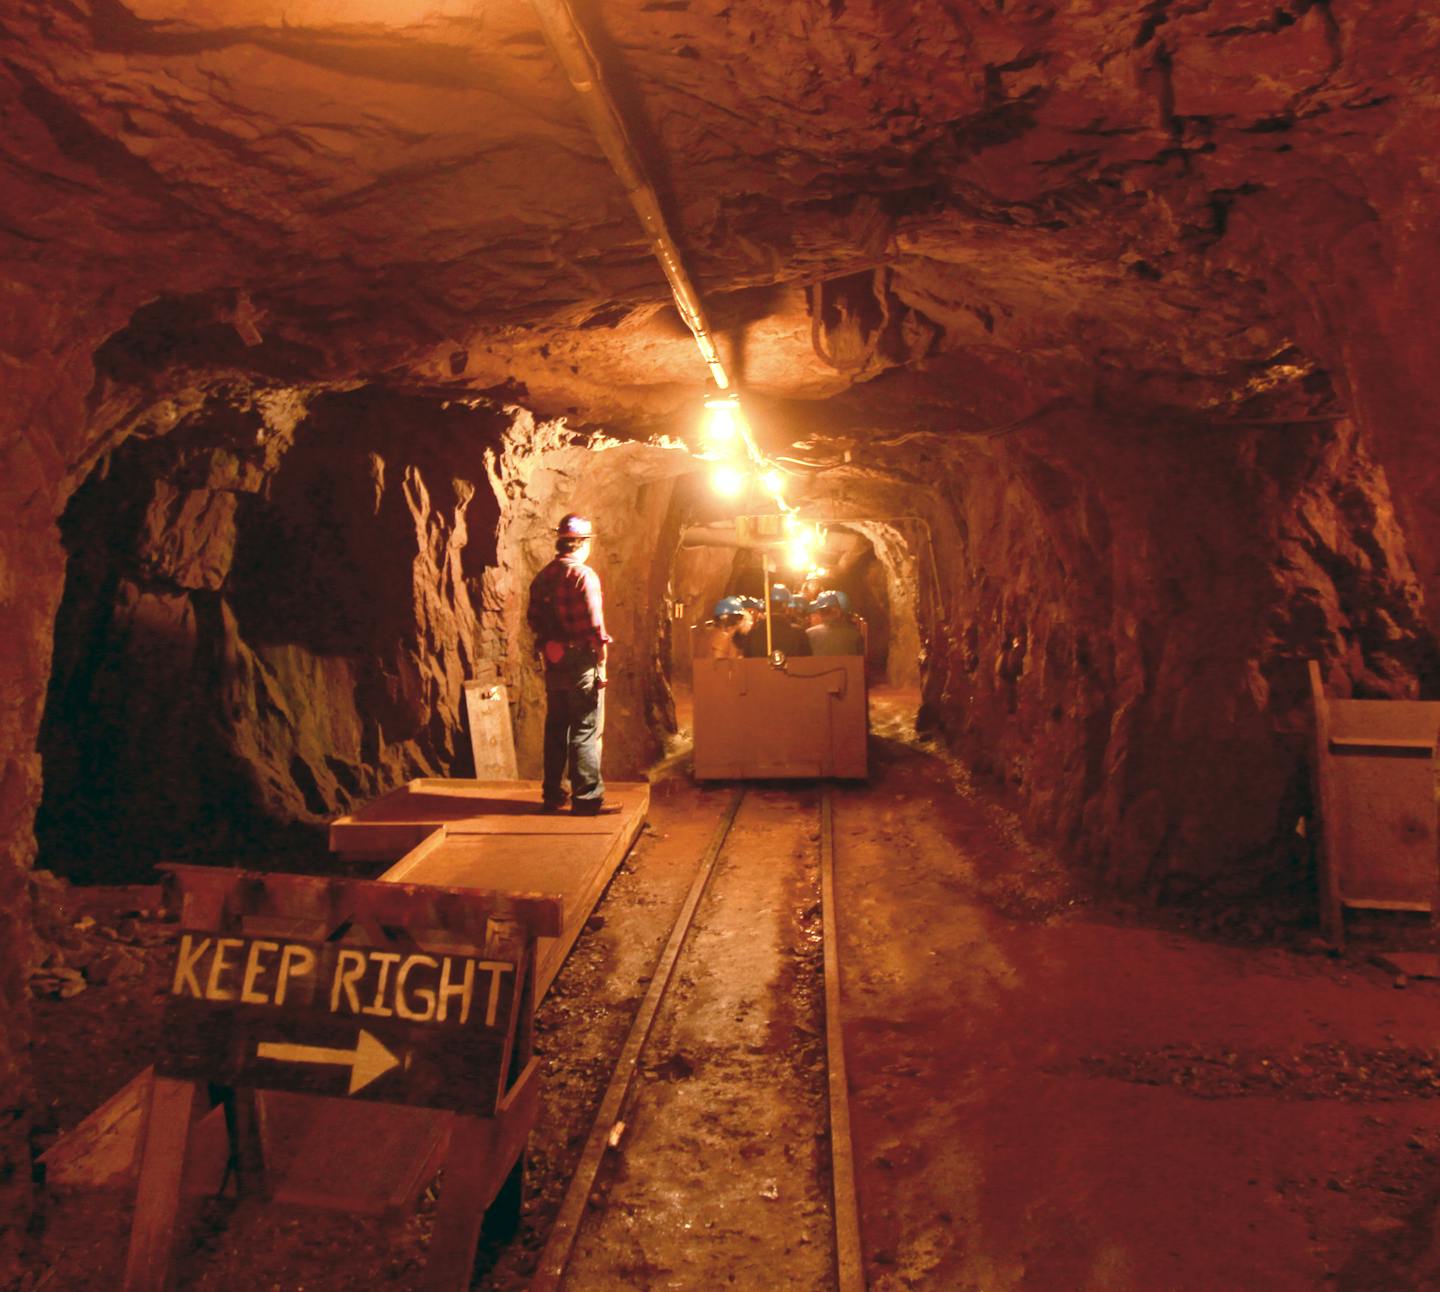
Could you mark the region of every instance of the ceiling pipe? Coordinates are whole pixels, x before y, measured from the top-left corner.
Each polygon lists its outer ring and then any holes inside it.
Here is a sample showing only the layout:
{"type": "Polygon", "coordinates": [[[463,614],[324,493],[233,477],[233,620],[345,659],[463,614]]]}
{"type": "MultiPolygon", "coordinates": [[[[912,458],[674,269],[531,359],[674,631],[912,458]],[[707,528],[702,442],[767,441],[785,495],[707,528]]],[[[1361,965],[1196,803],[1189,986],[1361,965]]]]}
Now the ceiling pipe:
{"type": "Polygon", "coordinates": [[[622,115],[604,81],[600,64],[577,20],[569,0],[531,0],[548,44],[576,92],[588,123],[624,188],[651,242],[652,249],[670,285],[678,311],[691,332],[718,388],[729,389],[730,381],[714,343],[701,300],[683,265],[680,249],[671,234],[655,189],[646,174],[645,167],[629,136],[622,115]]]}

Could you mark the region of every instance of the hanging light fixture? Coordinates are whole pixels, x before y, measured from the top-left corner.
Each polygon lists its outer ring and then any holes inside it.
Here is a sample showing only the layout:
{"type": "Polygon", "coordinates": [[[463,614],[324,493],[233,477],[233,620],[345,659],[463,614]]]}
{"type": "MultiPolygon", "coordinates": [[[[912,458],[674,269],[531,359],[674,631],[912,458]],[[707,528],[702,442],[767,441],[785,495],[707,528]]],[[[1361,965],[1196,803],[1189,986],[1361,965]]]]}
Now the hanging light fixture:
{"type": "Polygon", "coordinates": [[[733,466],[721,464],[711,473],[711,485],[715,492],[723,497],[732,498],[738,497],[746,489],[748,478],[745,472],[733,466]]]}
{"type": "Polygon", "coordinates": [[[706,414],[704,432],[706,438],[716,447],[733,447],[742,436],[741,423],[743,416],[737,392],[722,393],[717,391],[706,397],[705,405],[706,414]]]}

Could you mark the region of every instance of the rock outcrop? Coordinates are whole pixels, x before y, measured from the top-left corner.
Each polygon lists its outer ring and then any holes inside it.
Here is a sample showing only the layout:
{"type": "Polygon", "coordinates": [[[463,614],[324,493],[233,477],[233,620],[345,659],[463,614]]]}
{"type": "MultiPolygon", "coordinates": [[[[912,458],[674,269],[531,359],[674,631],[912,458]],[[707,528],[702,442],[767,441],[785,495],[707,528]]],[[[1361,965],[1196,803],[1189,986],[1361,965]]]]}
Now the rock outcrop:
{"type": "Polygon", "coordinates": [[[315,824],[411,776],[450,773],[468,758],[460,716],[462,680],[474,672],[477,623],[470,597],[481,570],[468,543],[471,520],[493,535],[495,512],[484,486],[484,446],[498,441],[508,424],[502,413],[459,408],[448,413],[369,389],[337,393],[220,389],[164,437],[126,441],[73,499],[63,525],[71,560],[41,747],[47,766],[47,790],[38,831],[53,865],[78,879],[129,879],[155,859],[230,854],[237,862],[305,848],[301,838],[279,843],[290,824],[315,824]]]}

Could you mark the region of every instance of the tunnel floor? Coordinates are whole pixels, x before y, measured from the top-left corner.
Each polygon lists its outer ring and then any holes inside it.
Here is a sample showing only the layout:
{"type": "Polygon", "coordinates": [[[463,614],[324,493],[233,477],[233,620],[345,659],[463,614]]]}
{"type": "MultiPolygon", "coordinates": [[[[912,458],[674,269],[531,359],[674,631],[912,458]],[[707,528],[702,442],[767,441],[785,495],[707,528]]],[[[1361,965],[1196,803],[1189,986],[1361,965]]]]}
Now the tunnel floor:
{"type": "MultiPolygon", "coordinates": [[[[1400,979],[1359,953],[1328,957],[1297,917],[1223,937],[1213,926],[1094,900],[1073,885],[1057,858],[1022,843],[1009,817],[906,726],[912,696],[876,695],[871,783],[836,792],[836,862],[855,1144],[869,1286],[877,1291],[1020,1292],[1282,1291],[1331,1287],[1356,1292],[1440,1286],[1440,1048],[1440,983],[1400,979]]],[[[516,1292],[532,1268],[625,1031],[728,791],[691,785],[678,758],[656,780],[649,827],[602,901],[536,1020],[546,1064],[543,1118],[528,1153],[530,1193],[519,1238],[483,1253],[477,1287],[516,1292]]],[[[434,1196],[395,1224],[237,1203],[193,1204],[178,1266],[179,1286],[213,1292],[420,1288],[434,1196]]],[[[37,1000],[36,1071],[56,1130],[70,1126],[146,1063],[157,1024],[164,927],[149,922],[154,890],[84,889],[69,894],[69,919],[89,914],[133,964],[72,998],[37,1000]]],[[[676,1123],[674,1152],[651,1154],[644,1179],[624,1148],[596,1196],[589,1251],[638,1289],[716,1287],[714,1264],[696,1273],[683,1224],[646,1225],[643,1204],[619,1214],[624,1197],[680,1199],[690,1167],[676,1123]]],[[[49,1192],[27,1288],[109,1289],[123,1254],[128,1198],[49,1192]]],[[[787,1028],[770,1029],[777,1061],[814,1014],[803,960],[804,884],[740,867],[733,920],[714,907],[702,923],[743,958],[732,937],[745,927],[768,939],[776,999],[802,999],[787,1028]],[[778,929],[798,939],[786,968],[774,954],[778,929]],[[787,919],[756,919],[756,903],[791,912],[787,919]]],[[[760,1196],[813,1187],[813,1127],[794,1125],[795,1153],[772,1154],[776,1120],[756,1107],[757,1147],[737,1136],[727,1187],[760,1196]]],[[[734,1233],[733,1288],[826,1287],[808,1251],[789,1282],[753,1261],[764,1223],[734,1233]]],[[[680,1017],[642,1075],[683,1109],[683,1084],[705,1079],[680,1017]]],[[[745,840],[746,859],[764,859],[793,827],[776,808],[790,793],[808,816],[813,789],[764,789],[768,815],[745,840]]],[[[802,1044],[791,1078],[815,1065],[802,1044]]]]}

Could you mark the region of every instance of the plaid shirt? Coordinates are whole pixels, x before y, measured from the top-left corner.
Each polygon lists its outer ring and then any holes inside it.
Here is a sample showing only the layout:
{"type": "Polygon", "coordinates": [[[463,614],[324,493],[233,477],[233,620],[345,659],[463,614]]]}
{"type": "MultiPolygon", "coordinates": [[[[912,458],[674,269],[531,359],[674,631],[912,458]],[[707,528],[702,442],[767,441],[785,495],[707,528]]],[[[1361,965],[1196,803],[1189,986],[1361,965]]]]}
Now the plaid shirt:
{"type": "Polygon", "coordinates": [[[557,641],[569,645],[588,644],[599,654],[604,644],[612,640],[605,628],[600,579],[592,569],[574,557],[555,557],[536,577],[530,587],[527,620],[540,648],[546,641],[557,641]]]}

